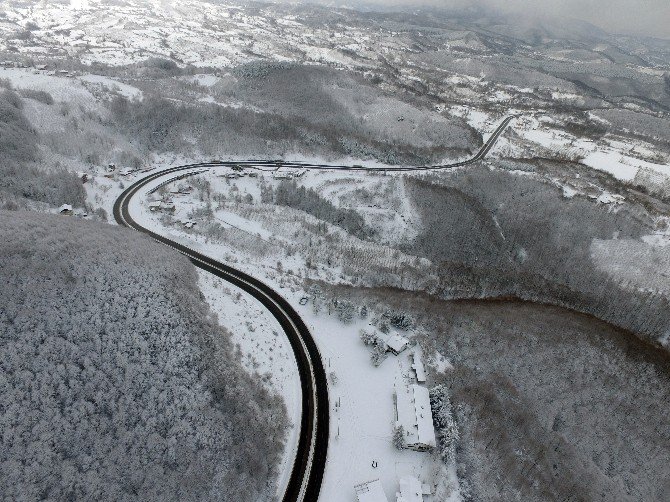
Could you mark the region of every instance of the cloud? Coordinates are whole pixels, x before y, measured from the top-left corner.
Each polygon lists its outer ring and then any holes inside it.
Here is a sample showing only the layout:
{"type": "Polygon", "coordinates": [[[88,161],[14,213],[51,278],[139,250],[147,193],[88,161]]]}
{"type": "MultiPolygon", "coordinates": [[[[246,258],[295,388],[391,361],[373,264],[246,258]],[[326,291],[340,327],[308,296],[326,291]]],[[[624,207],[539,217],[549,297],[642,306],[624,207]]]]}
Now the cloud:
{"type": "Polygon", "coordinates": [[[552,17],[577,18],[591,23],[613,33],[644,35],[670,39],[670,0],[365,0],[366,4],[391,7],[412,6],[430,6],[450,8],[464,8],[470,6],[492,9],[507,14],[522,14],[528,17],[552,17]]]}

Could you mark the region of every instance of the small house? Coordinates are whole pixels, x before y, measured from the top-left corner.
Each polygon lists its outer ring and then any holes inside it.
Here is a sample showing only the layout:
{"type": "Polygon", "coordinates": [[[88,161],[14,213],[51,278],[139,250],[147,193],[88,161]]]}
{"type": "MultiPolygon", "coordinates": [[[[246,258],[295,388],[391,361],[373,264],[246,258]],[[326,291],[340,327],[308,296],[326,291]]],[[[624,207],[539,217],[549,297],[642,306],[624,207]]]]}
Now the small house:
{"type": "Polygon", "coordinates": [[[389,502],[383,490],[382,484],[379,479],[359,484],[354,486],[358,502],[389,502]]]}
{"type": "Polygon", "coordinates": [[[73,213],[73,209],[72,205],[68,204],[64,204],[59,207],[58,212],[59,210],[59,214],[66,215],[72,215],[73,213]]]}
{"type": "Polygon", "coordinates": [[[409,340],[406,338],[398,334],[394,334],[386,340],[387,350],[391,352],[395,355],[398,355],[406,349],[409,344],[409,340]]]}
{"type": "Polygon", "coordinates": [[[150,211],[155,212],[159,211],[164,212],[174,212],[176,208],[174,203],[170,202],[157,201],[153,201],[148,204],[150,211]]]}

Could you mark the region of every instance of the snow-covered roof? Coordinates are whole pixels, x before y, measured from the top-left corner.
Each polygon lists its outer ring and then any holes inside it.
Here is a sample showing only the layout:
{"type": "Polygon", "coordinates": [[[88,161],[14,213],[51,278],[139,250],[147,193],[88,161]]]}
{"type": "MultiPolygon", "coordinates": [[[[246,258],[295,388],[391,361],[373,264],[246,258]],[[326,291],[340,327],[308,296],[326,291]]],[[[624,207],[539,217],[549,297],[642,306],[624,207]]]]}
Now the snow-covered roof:
{"type": "Polygon", "coordinates": [[[436,446],[436,441],[430,404],[430,399],[428,389],[416,384],[407,385],[396,381],[395,389],[396,397],[397,425],[402,426],[406,434],[405,438],[408,448],[428,448],[436,446]]]}
{"type": "Polygon", "coordinates": [[[68,204],[64,204],[59,207],[59,212],[72,211],[73,209],[72,205],[68,204]]]}
{"type": "Polygon", "coordinates": [[[411,367],[414,371],[416,376],[417,382],[422,383],[426,383],[426,375],[424,366],[422,361],[420,352],[416,349],[412,354],[413,362],[411,367]]]}
{"type": "Polygon", "coordinates": [[[398,334],[393,334],[386,342],[388,347],[392,350],[398,353],[403,351],[407,346],[410,341],[406,338],[398,334]]]}
{"type": "Polygon", "coordinates": [[[162,203],[161,201],[153,201],[149,203],[149,207],[152,208],[156,208],[161,207],[162,203]]]}
{"type": "Polygon", "coordinates": [[[399,492],[396,493],[396,502],[423,502],[423,490],[420,482],[415,476],[405,476],[400,478],[399,483],[399,492]]]}
{"type": "Polygon", "coordinates": [[[357,496],[358,502],[389,502],[383,490],[383,488],[379,479],[359,484],[354,487],[357,496]]]}

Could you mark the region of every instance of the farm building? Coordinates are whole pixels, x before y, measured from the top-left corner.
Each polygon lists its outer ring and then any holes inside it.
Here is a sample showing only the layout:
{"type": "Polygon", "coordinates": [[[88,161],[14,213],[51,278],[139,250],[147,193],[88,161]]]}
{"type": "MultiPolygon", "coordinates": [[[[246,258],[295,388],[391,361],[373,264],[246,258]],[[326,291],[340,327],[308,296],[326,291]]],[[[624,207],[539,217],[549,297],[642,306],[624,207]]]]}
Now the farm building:
{"type": "Polygon", "coordinates": [[[379,479],[355,485],[355,490],[358,502],[389,502],[383,490],[383,488],[379,479]]]}
{"type": "Polygon", "coordinates": [[[396,502],[423,502],[424,491],[421,483],[415,476],[402,476],[399,481],[399,492],[396,492],[396,502]]]}
{"type": "Polygon", "coordinates": [[[409,340],[406,338],[398,334],[393,334],[395,335],[390,336],[386,342],[387,349],[395,355],[399,354],[405,350],[409,344],[409,340]]]}
{"type": "Polygon", "coordinates": [[[412,362],[411,367],[415,375],[416,379],[418,383],[426,383],[426,375],[425,368],[422,361],[420,352],[416,349],[412,354],[412,362]]]}
{"type": "Polygon", "coordinates": [[[418,451],[425,451],[436,447],[436,442],[428,389],[416,384],[407,385],[403,382],[396,381],[394,397],[396,410],[396,426],[401,426],[405,432],[405,439],[406,447],[418,451]]]}

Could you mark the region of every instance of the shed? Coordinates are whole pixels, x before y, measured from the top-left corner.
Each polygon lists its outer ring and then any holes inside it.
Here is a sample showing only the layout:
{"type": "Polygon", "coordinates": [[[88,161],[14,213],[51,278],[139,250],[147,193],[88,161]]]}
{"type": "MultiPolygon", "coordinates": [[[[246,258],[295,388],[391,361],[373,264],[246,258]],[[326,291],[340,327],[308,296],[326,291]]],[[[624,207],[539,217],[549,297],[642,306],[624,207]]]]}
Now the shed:
{"type": "Polygon", "coordinates": [[[397,355],[404,351],[407,347],[409,343],[408,339],[398,334],[393,334],[395,335],[390,336],[386,342],[388,350],[394,354],[397,355]]]}
{"type": "Polygon", "coordinates": [[[59,214],[68,215],[72,215],[73,213],[73,209],[72,205],[68,204],[64,204],[59,207],[59,214]]]}
{"type": "Polygon", "coordinates": [[[354,486],[358,502],[389,502],[383,490],[382,484],[379,479],[366,482],[354,486]]]}
{"type": "Polygon", "coordinates": [[[412,354],[412,362],[411,367],[415,374],[418,383],[426,383],[426,375],[425,368],[423,364],[419,350],[415,350],[412,354]]]}

